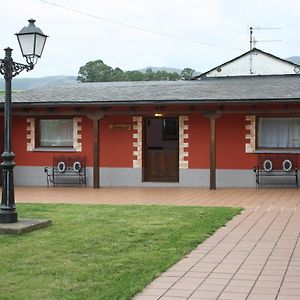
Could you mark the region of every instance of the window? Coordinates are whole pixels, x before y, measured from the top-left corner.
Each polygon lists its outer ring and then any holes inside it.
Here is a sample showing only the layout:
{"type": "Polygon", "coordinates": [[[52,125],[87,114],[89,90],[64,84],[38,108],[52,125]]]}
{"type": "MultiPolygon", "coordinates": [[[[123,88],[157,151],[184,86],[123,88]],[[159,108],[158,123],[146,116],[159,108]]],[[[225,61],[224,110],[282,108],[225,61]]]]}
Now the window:
{"type": "Polygon", "coordinates": [[[73,147],[73,119],[38,119],[38,124],[39,133],[37,143],[38,147],[69,147],[67,148],[73,147]]]}
{"type": "Polygon", "coordinates": [[[300,148],[300,118],[267,118],[263,117],[258,119],[257,136],[257,144],[258,148],[300,148]]]}
{"type": "Polygon", "coordinates": [[[164,118],[163,121],[163,140],[178,140],[179,135],[179,131],[178,118],[164,118]]]}

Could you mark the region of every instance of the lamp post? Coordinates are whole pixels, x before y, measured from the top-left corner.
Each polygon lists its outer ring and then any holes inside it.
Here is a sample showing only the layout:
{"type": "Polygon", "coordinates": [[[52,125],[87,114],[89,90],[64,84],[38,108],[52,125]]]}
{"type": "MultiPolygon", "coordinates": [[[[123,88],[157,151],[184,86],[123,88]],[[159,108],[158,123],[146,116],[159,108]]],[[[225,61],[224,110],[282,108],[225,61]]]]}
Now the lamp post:
{"type": "Polygon", "coordinates": [[[39,57],[41,57],[47,37],[39,28],[35,26],[35,20],[32,19],[28,20],[29,25],[23,28],[20,32],[16,34],[23,55],[26,59],[27,65],[14,62],[11,55],[12,53],[12,48],[5,48],[5,58],[0,60],[0,73],[4,76],[5,82],[5,93],[4,116],[4,151],[2,155],[3,162],[1,163],[2,169],[2,195],[0,215],[0,223],[14,223],[18,222],[17,212],[16,210],[14,194],[14,190],[13,169],[15,165],[14,159],[15,155],[12,151],[12,135],[11,131],[12,127],[11,86],[12,77],[13,78],[24,70],[29,71],[33,69],[39,57]]]}

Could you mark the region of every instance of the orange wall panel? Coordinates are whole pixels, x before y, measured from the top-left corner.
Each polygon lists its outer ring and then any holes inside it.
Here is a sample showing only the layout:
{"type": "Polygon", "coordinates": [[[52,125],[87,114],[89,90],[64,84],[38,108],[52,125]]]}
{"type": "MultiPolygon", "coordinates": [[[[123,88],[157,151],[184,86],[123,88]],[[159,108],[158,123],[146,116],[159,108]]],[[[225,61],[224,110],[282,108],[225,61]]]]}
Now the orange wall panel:
{"type": "Polygon", "coordinates": [[[189,168],[194,169],[205,169],[209,168],[210,151],[209,144],[210,133],[209,120],[201,115],[196,114],[191,116],[190,114],[188,123],[189,127],[188,131],[189,139],[188,137],[189,147],[188,146],[189,155],[188,159],[189,161],[189,168]]]}
{"type": "Polygon", "coordinates": [[[13,144],[13,151],[16,155],[15,160],[16,164],[22,166],[51,166],[53,162],[53,156],[79,156],[85,156],[87,161],[87,165],[92,166],[93,150],[92,120],[84,117],[82,119],[82,152],[58,152],[48,151],[44,152],[34,151],[27,151],[27,138],[26,140],[27,132],[27,122],[25,117],[17,116],[13,118],[12,126],[13,144]]]}
{"type": "MultiPolygon", "coordinates": [[[[13,150],[16,155],[15,161],[17,165],[28,166],[52,166],[53,155],[60,156],[81,155],[86,157],[88,167],[93,165],[93,121],[85,117],[82,118],[82,152],[56,152],[51,151],[47,152],[32,151],[27,151],[27,133],[26,128],[27,126],[26,117],[21,117],[17,116],[13,118],[13,150]]],[[[99,134],[100,144],[100,166],[105,167],[132,167],[133,151],[133,131],[109,130],[109,124],[132,124],[132,116],[112,116],[103,118],[100,122],[100,130],[99,134]]]]}
{"type": "Polygon", "coordinates": [[[245,153],[245,145],[247,141],[245,138],[246,134],[246,128],[245,130],[246,123],[244,115],[225,115],[220,118],[216,120],[216,141],[217,155],[216,153],[217,167],[219,169],[252,169],[257,163],[257,154],[245,153]]]}
{"type": "Polygon", "coordinates": [[[133,130],[113,130],[109,128],[109,124],[128,124],[132,125],[132,116],[108,116],[101,119],[100,134],[100,165],[103,167],[125,167],[129,168],[132,167],[133,161],[133,130]]]}
{"type": "MultiPolygon", "coordinates": [[[[245,153],[245,145],[246,141],[245,137],[246,133],[245,126],[246,124],[244,115],[226,115],[216,120],[216,160],[218,169],[251,169],[257,164],[257,155],[245,153]]],[[[189,128],[188,132],[189,136],[188,143],[189,141],[189,168],[194,169],[208,169],[210,161],[210,122],[208,118],[198,114],[189,116],[189,128]]]]}

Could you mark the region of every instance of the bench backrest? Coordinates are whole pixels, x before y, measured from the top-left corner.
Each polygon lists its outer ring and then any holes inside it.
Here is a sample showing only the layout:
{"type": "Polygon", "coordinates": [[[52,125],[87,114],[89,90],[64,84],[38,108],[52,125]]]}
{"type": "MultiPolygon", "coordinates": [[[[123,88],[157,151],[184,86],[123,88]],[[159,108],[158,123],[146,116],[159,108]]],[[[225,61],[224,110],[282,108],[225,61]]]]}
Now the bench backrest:
{"type": "Polygon", "coordinates": [[[60,162],[64,162],[67,169],[68,167],[71,168],[74,166],[74,163],[79,162],[82,168],[85,168],[86,166],[86,160],[84,156],[54,156],[53,159],[53,167],[57,167],[60,162]]]}
{"type": "MultiPolygon", "coordinates": [[[[258,167],[260,170],[264,170],[264,165],[267,160],[271,161],[272,165],[272,170],[284,170],[284,165],[283,167],[284,162],[288,160],[289,161],[291,162],[292,166],[291,170],[295,170],[297,167],[297,154],[293,154],[289,153],[285,154],[269,153],[270,154],[263,153],[265,154],[258,154],[258,167]]],[[[289,162],[287,162],[286,166],[288,166],[289,162]]]]}

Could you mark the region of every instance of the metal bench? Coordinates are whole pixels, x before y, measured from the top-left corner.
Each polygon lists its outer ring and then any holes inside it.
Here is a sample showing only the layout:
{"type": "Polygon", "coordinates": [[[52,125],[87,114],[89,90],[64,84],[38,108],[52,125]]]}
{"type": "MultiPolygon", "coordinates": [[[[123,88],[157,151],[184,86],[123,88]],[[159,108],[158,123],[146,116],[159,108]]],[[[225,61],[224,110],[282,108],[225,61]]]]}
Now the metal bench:
{"type": "Polygon", "coordinates": [[[254,167],[254,171],[256,176],[256,184],[257,186],[263,183],[262,177],[268,177],[270,178],[274,176],[282,178],[273,183],[279,184],[284,182],[283,178],[293,177],[295,181],[295,184],[298,188],[298,176],[297,159],[297,155],[288,153],[286,154],[281,154],[271,153],[267,154],[258,154],[258,164],[254,167]]]}
{"type": "Polygon", "coordinates": [[[86,162],[85,157],[75,156],[53,156],[53,163],[52,167],[45,167],[44,170],[46,174],[48,188],[52,183],[53,186],[60,185],[83,185],[81,184],[87,185],[86,168],[86,162]]]}

